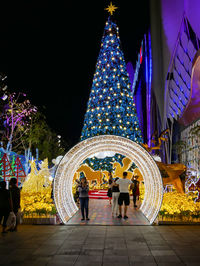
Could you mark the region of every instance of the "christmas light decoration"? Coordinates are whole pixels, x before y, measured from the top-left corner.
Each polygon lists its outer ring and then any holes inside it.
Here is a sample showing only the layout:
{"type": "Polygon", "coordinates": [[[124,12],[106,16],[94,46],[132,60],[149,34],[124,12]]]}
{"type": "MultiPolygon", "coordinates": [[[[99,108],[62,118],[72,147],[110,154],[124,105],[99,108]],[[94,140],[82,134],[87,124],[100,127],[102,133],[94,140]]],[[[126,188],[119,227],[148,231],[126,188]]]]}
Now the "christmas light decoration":
{"type": "MultiPolygon", "coordinates": [[[[100,152],[96,153],[85,160],[84,159],[83,164],[86,164],[95,171],[99,171],[98,170],[102,171],[115,172],[115,168],[113,164],[114,162],[118,162],[122,167],[123,165],[123,159],[126,157],[122,155],[114,152],[110,152],[106,151],[108,152],[100,152]]],[[[132,172],[133,175],[133,169],[137,168],[136,167],[134,163],[132,163],[129,169],[126,169],[132,172]]]]}
{"type": "Polygon", "coordinates": [[[10,181],[8,180],[12,177],[15,177],[15,174],[13,169],[8,158],[7,154],[5,152],[1,160],[1,166],[2,176],[5,182],[6,181],[10,181]]]}
{"type": "Polygon", "coordinates": [[[84,121],[84,123],[81,135],[81,140],[82,140],[99,135],[114,135],[123,136],[139,143],[143,142],[141,131],[139,127],[139,123],[131,90],[131,86],[128,74],[126,70],[126,65],[123,52],[120,46],[119,33],[117,25],[112,20],[110,16],[106,23],[100,49],[99,55],[96,66],[96,71],[94,75],[93,82],[84,121]]]}
{"type": "Polygon", "coordinates": [[[73,197],[72,188],[73,178],[76,171],[79,167],[81,163],[89,157],[98,152],[114,152],[126,156],[132,160],[139,169],[143,177],[145,186],[145,195],[140,209],[152,225],[157,216],[161,206],[163,195],[163,184],[159,169],[151,155],[140,145],[126,138],[120,137],[122,136],[101,135],[84,140],[76,145],[64,156],[59,165],[56,172],[54,184],[54,197],[57,210],[62,220],[65,224],[78,210],[73,197]]]}

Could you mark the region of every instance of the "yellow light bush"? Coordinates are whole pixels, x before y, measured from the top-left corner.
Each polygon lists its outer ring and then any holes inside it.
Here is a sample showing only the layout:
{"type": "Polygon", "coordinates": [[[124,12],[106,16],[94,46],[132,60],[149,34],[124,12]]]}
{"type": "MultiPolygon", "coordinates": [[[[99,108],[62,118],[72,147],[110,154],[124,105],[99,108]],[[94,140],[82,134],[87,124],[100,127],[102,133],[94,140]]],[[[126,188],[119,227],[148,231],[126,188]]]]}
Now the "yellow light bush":
{"type": "Polygon", "coordinates": [[[23,192],[22,190],[21,197],[21,208],[25,215],[35,215],[33,214],[42,215],[40,214],[49,215],[54,215],[56,214],[56,210],[55,206],[51,197],[51,193],[31,192],[23,192]]]}
{"type": "MultiPolygon", "coordinates": [[[[174,219],[174,218],[178,220],[192,220],[195,218],[200,218],[200,202],[194,202],[197,197],[198,192],[193,192],[186,194],[179,193],[176,191],[172,191],[174,192],[170,192],[164,193],[163,198],[162,205],[159,214],[159,220],[166,219],[174,219]]],[[[143,201],[144,198],[145,188],[143,183],[140,183],[140,201],[143,201]]]]}
{"type": "Polygon", "coordinates": [[[199,218],[200,216],[200,203],[194,201],[196,194],[192,193],[193,194],[184,194],[173,191],[174,192],[170,192],[164,193],[162,205],[159,213],[160,217],[167,217],[192,218],[199,218]]]}

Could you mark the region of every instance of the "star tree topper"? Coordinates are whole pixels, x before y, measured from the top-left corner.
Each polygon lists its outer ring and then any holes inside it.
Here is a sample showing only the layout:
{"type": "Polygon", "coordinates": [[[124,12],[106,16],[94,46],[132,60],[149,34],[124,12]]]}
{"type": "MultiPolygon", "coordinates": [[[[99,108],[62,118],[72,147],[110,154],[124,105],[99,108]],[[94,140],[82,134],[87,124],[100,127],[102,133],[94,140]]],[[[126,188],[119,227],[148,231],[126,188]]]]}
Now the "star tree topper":
{"type": "Polygon", "coordinates": [[[112,13],[116,11],[115,10],[119,7],[117,7],[111,4],[113,3],[111,1],[110,4],[107,8],[104,9],[106,10],[112,15],[114,14],[112,13]]]}

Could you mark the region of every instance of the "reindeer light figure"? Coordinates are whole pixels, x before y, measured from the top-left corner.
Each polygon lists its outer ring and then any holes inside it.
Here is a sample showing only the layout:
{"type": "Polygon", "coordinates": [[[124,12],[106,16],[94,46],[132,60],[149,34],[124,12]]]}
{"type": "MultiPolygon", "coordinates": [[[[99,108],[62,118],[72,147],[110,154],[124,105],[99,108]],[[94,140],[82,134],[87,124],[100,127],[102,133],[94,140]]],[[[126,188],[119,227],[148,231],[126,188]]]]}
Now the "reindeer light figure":
{"type": "MultiPolygon", "coordinates": [[[[172,184],[177,191],[177,192],[184,193],[184,187],[182,182],[180,178],[180,175],[186,171],[186,166],[182,164],[164,164],[166,163],[156,161],[157,164],[161,172],[164,171],[167,175],[164,177],[163,175],[163,184],[164,186],[172,184]]],[[[168,139],[166,135],[170,132],[169,129],[167,129],[163,131],[158,138],[158,140],[156,140],[156,132],[154,133],[152,137],[150,146],[147,144],[142,144],[143,147],[150,153],[154,150],[160,150],[162,142],[168,141],[168,139]],[[152,146],[152,142],[154,145],[156,146],[152,146]],[[157,146],[156,144],[157,142],[157,146]]]]}
{"type": "Polygon", "coordinates": [[[114,172],[113,175],[114,177],[118,177],[122,178],[123,174],[123,172],[127,171],[126,172],[128,173],[127,178],[130,179],[132,178],[133,174],[132,172],[128,171],[128,170],[131,166],[132,165],[132,161],[127,157],[126,157],[122,159],[122,167],[121,164],[118,162],[114,162],[113,165],[114,172]]]}
{"type": "Polygon", "coordinates": [[[151,150],[160,150],[162,142],[163,140],[163,142],[168,140],[168,137],[166,137],[166,134],[170,132],[169,129],[165,129],[167,130],[162,131],[159,137],[158,138],[158,144],[156,145],[156,141],[157,143],[156,138],[157,132],[153,132],[155,133],[152,135],[150,147],[147,143],[143,144],[142,142],[142,146],[150,153],[153,151],[151,150]],[[155,145],[155,146],[152,146],[152,142],[155,145]]]}
{"type": "MultiPolygon", "coordinates": [[[[88,181],[95,180],[96,178],[97,182],[101,183],[102,176],[102,172],[100,171],[95,171],[88,166],[87,164],[84,164],[82,165],[78,168],[76,172],[84,172],[85,175],[88,181]]],[[[78,176],[74,177],[77,178],[77,177],[78,176]]]]}

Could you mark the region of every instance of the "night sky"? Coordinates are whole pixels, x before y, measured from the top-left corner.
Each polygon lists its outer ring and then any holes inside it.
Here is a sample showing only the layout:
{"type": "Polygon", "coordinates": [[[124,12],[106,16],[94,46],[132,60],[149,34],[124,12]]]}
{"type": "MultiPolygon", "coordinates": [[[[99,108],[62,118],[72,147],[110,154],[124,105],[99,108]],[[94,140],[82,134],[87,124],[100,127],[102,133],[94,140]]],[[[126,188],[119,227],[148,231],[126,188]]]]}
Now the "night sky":
{"type": "MultiPolygon", "coordinates": [[[[108,13],[104,9],[111,2],[102,0],[90,1],[51,1],[41,0],[39,1],[15,1],[11,4],[1,5],[0,26],[0,72],[5,73],[8,77],[8,86],[10,91],[19,91],[26,92],[28,97],[32,103],[41,108],[45,114],[49,125],[68,142],[75,145],[79,140],[91,86],[104,28],[108,13]]],[[[123,0],[119,1],[112,0],[112,4],[119,7],[115,13],[114,17],[119,27],[120,38],[126,62],[130,61],[135,65],[142,38],[149,28],[149,11],[148,0],[132,1],[123,0]]]]}

